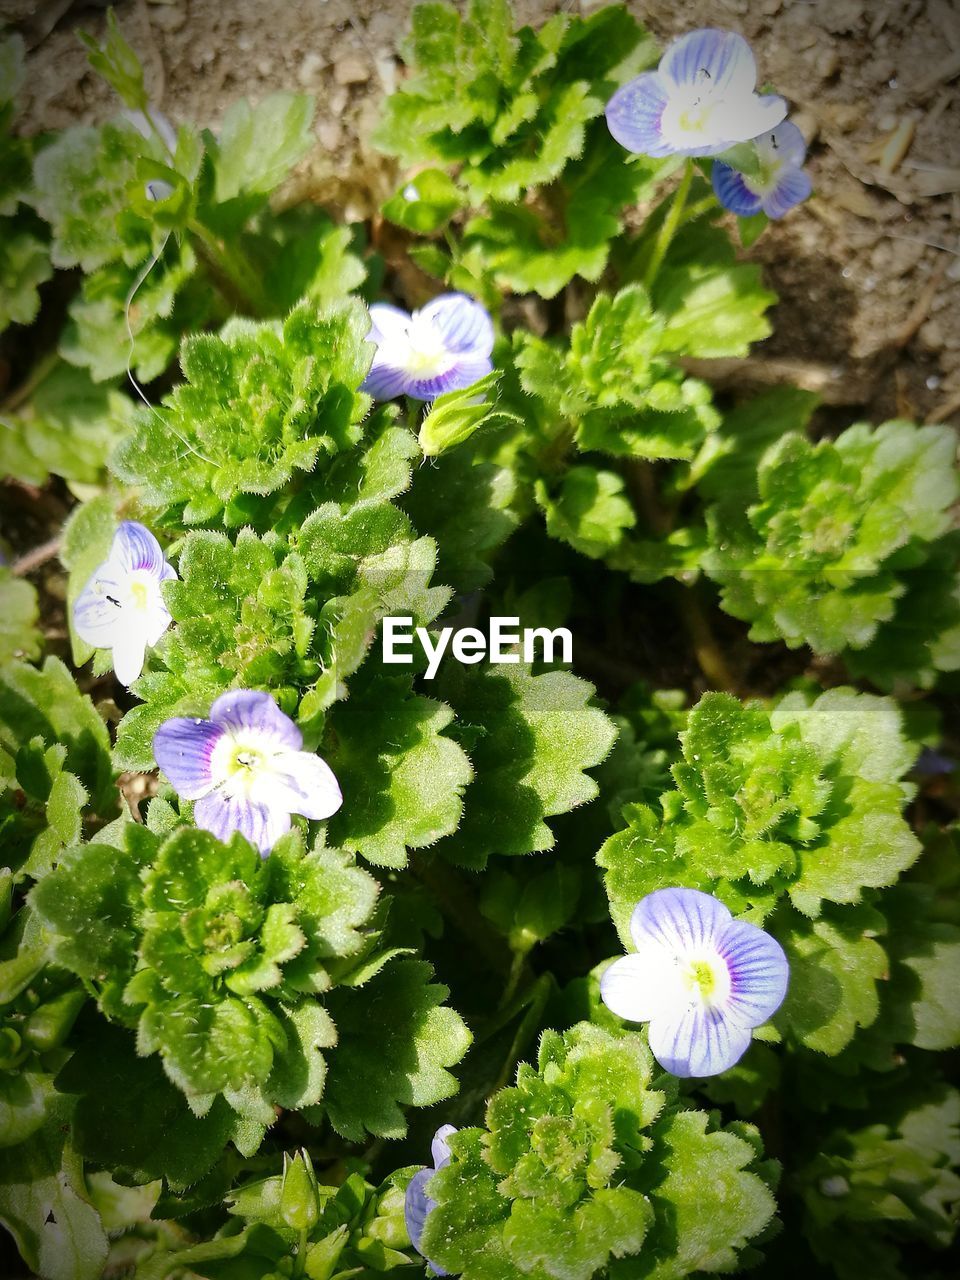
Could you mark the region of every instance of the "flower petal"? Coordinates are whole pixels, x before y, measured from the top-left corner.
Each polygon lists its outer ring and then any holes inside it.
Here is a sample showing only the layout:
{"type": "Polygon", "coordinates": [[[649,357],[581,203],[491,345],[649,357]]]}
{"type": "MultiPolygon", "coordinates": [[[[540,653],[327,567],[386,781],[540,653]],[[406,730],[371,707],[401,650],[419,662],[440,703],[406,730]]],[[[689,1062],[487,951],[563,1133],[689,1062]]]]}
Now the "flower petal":
{"type": "Polygon", "coordinates": [[[227,787],[220,787],[197,799],[194,809],[195,824],[226,842],[234,832],[240,832],[265,857],[279,838],[289,830],[291,825],[289,813],[256,803],[242,793],[229,791],[227,787]]]}
{"type": "Polygon", "coordinates": [[[431,1152],[435,1170],[439,1170],[448,1164],[452,1154],[448,1142],[448,1138],[457,1132],[457,1127],[446,1124],[437,1129],[431,1144],[431,1152]]]}
{"type": "Polygon", "coordinates": [[[489,314],[478,302],[463,293],[448,293],[436,297],[420,311],[414,321],[421,320],[430,324],[439,332],[448,351],[490,357],[494,342],[494,329],[489,314]]]}
{"type": "Polygon", "coordinates": [[[785,119],[782,123],[756,139],[757,148],[766,158],[779,162],[783,167],[800,168],[806,159],[806,144],[801,130],[791,121],[785,119]]]}
{"type": "Polygon", "coordinates": [[[324,760],[316,754],[300,751],[285,751],[278,754],[258,773],[251,796],[254,801],[265,806],[299,814],[309,819],[320,820],[328,818],[342,806],[342,794],[334,773],[324,760]]]}
{"type": "Polygon", "coordinates": [[[234,736],[249,736],[274,748],[298,751],[302,748],[302,735],[293,721],[280,710],[272,696],[265,692],[237,689],[221,695],[213,704],[210,710],[210,720],[234,736]]]}
{"type": "Polygon", "coordinates": [[[367,335],[367,341],[376,343],[380,347],[398,343],[405,344],[412,319],[410,313],[386,303],[377,303],[370,306],[371,329],[367,335]]]}
{"type": "Polygon", "coordinates": [[[724,97],[731,93],[753,92],[757,76],[755,59],[747,41],[737,33],[713,28],[703,28],[691,31],[673,42],[664,53],[658,68],[659,74],[680,86],[697,87],[713,96],[724,97]]]}
{"type": "Polygon", "coordinates": [[[743,1056],[751,1041],[751,1030],[731,1022],[722,1011],[693,1003],[676,1016],[665,1014],[651,1021],[648,1033],[651,1052],[663,1068],[679,1078],[712,1076],[729,1069],[743,1056]]]}
{"type": "Polygon", "coordinates": [[[147,643],[146,631],[142,628],[124,624],[112,642],[112,657],[114,672],[120,683],[129,688],[142,673],[147,643]]]}
{"type": "Polygon", "coordinates": [[[643,1022],[653,1019],[686,998],[680,987],[677,966],[664,947],[647,945],[640,952],[627,955],[616,960],[604,970],[600,982],[600,992],[603,1003],[618,1016],[628,1021],[643,1022]]]}
{"type": "Polygon", "coordinates": [[[812,189],[812,183],[808,174],[800,169],[788,169],[780,177],[774,189],[764,196],[762,203],[763,210],[770,218],[775,220],[783,217],[789,210],[810,196],[812,189]]]}
{"type": "Polygon", "coordinates": [[[747,187],[743,174],[722,162],[714,160],[711,177],[714,192],[722,207],[739,216],[751,216],[761,211],[761,197],[747,187]]]}
{"type": "Polygon", "coordinates": [[[733,920],[717,939],[718,952],[728,966],[732,987],[725,1003],[725,1012],[739,1024],[751,1028],[760,1025],[773,1015],[783,1002],[789,981],[789,965],[782,947],[773,937],[761,929],[744,921],[733,920]]]}
{"type": "Polygon", "coordinates": [[[154,756],[158,765],[178,794],[185,800],[199,800],[215,786],[211,768],[211,759],[215,748],[224,736],[224,730],[208,720],[177,717],[165,721],[156,731],[153,741],[154,756]]]}
{"type": "Polygon", "coordinates": [[[415,1173],[406,1188],[404,1206],[404,1221],[413,1247],[419,1252],[426,1218],[434,1203],[426,1194],[425,1185],[436,1170],[424,1168],[415,1173]]]}
{"type": "Polygon", "coordinates": [[[786,101],[782,97],[772,94],[758,95],[752,94],[741,96],[735,96],[717,103],[711,121],[711,131],[725,141],[719,149],[726,149],[730,144],[751,141],[775,129],[785,118],[788,108],[786,101]]]}
{"type": "Polygon", "coordinates": [[[425,401],[431,401],[448,392],[468,388],[494,368],[489,357],[480,356],[461,356],[453,366],[443,373],[425,378],[407,378],[406,393],[413,398],[425,401]]]}
{"type": "Polygon", "coordinates": [[[661,132],[661,118],[668,101],[662,78],[655,72],[646,72],[624,85],[611,97],[606,108],[607,125],[614,139],[631,152],[657,157],[669,156],[674,149],[663,139],[661,132]]]}
{"type": "Polygon", "coordinates": [[[363,382],[360,389],[377,400],[384,401],[394,399],[406,392],[409,376],[405,369],[388,363],[382,363],[375,357],[374,363],[363,382]]]}
{"type": "Polygon", "coordinates": [[[112,647],[114,637],[123,626],[122,603],[124,588],[108,564],[103,564],[95,571],[83,589],[74,605],[73,616],[74,627],[79,637],[87,643],[99,648],[112,647]]]}
{"type": "Polygon", "coordinates": [[[693,889],[679,887],[656,890],[637,903],[631,918],[631,933],[638,951],[653,943],[665,948],[674,956],[703,950],[704,946],[714,944],[716,936],[730,923],[732,917],[728,908],[712,895],[693,889]]]}
{"type": "Polygon", "coordinates": [[[131,521],[124,521],[119,526],[114,536],[107,564],[119,567],[126,571],[144,570],[159,579],[164,576],[166,564],[161,547],[152,533],[141,524],[131,521]]]}

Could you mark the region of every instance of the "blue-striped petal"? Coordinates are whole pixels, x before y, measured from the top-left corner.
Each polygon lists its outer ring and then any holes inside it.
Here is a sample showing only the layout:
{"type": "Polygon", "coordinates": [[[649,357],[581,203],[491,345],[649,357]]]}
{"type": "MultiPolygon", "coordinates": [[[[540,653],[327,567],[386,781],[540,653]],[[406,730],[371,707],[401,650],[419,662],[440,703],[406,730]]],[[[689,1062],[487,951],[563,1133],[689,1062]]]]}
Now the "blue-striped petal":
{"type": "Polygon", "coordinates": [[[223,694],[214,702],[210,710],[210,720],[222,729],[234,735],[250,736],[263,741],[265,746],[297,751],[302,748],[302,735],[292,720],[281,711],[272,697],[265,692],[237,689],[223,694]]]}
{"type": "Polygon", "coordinates": [[[207,720],[176,717],[165,721],[156,731],[153,741],[154,758],[178,794],[185,800],[197,800],[208,793],[215,784],[211,767],[213,751],[224,735],[223,729],[207,720]]]}
{"type": "Polygon", "coordinates": [[[435,1169],[439,1170],[447,1165],[451,1158],[451,1152],[448,1140],[458,1129],[454,1126],[446,1124],[438,1127],[431,1144],[431,1153],[435,1169]]]}
{"type": "Polygon", "coordinates": [[[408,1184],[405,1192],[404,1213],[405,1224],[413,1247],[419,1252],[421,1247],[421,1240],[427,1216],[434,1203],[426,1194],[425,1186],[436,1170],[424,1167],[416,1173],[408,1184]]]}
{"type": "Polygon", "coordinates": [[[492,371],[493,366],[490,357],[478,356],[458,356],[456,363],[444,372],[427,378],[408,378],[405,392],[413,398],[425,401],[431,401],[448,392],[467,388],[492,371]]]}
{"type": "Polygon", "coordinates": [[[614,92],[606,107],[606,121],[612,137],[629,151],[655,157],[664,157],[673,153],[673,147],[664,141],[661,132],[662,115],[667,104],[667,95],[663,79],[655,72],[645,72],[614,92]]]}
{"type": "Polygon", "coordinates": [[[112,543],[108,562],[122,567],[128,571],[143,570],[160,579],[165,575],[166,564],[161,547],[152,533],[142,524],[132,521],[124,521],[118,527],[112,543]]]}
{"type": "Polygon", "coordinates": [[[638,952],[651,943],[664,947],[676,955],[700,952],[706,947],[713,947],[716,938],[731,921],[731,914],[727,907],[712,895],[693,889],[679,887],[656,890],[637,903],[631,918],[631,933],[638,952]]]}
{"type": "Polygon", "coordinates": [[[450,293],[437,296],[418,313],[420,318],[431,325],[440,335],[445,349],[450,352],[489,357],[493,349],[494,339],[493,324],[487,311],[473,299],[463,293],[450,293]]]}
{"type": "Polygon", "coordinates": [[[800,168],[806,159],[806,144],[803,134],[797,125],[791,121],[787,120],[756,139],[757,150],[766,158],[784,167],[800,168]]]}
{"type": "Polygon", "coordinates": [[[787,169],[780,175],[774,188],[762,197],[762,207],[767,216],[775,220],[782,218],[788,211],[809,197],[812,190],[812,183],[807,173],[800,169],[787,169]]]}
{"type": "Polygon", "coordinates": [[[757,927],[743,921],[732,920],[717,941],[718,953],[727,965],[732,988],[725,1002],[725,1013],[741,1025],[752,1028],[760,1025],[773,1015],[783,1002],[789,981],[789,966],[785,953],[776,939],[757,927]]]}
{"type": "Polygon", "coordinates": [[[745,1053],[751,1042],[751,1030],[731,1021],[722,1010],[706,1008],[699,1004],[691,1004],[674,1015],[664,1015],[650,1022],[648,1033],[650,1049],[656,1059],[665,1070],[680,1078],[705,1077],[719,1074],[733,1066],[745,1053]]]}
{"type": "Polygon", "coordinates": [[[715,160],[712,166],[711,180],[714,192],[721,205],[729,211],[739,216],[751,216],[761,211],[761,197],[749,189],[743,174],[722,162],[715,160]]]}
{"type": "Polygon", "coordinates": [[[288,812],[255,803],[240,792],[231,792],[227,787],[219,787],[199,799],[194,806],[194,820],[197,826],[210,832],[223,841],[227,840],[236,832],[240,832],[265,857],[280,837],[290,829],[291,821],[288,812]]]}
{"type": "Polygon", "coordinates": [[[672,43],[665,52],[659,65],[659,73],[679,86],[696,87],[712,95],[725,96],[731,92],[748,93],[754,91],[757,75],[755,59],[747,41],[737,33],[713,28],[702,28],[687,33],[672,43]]]}

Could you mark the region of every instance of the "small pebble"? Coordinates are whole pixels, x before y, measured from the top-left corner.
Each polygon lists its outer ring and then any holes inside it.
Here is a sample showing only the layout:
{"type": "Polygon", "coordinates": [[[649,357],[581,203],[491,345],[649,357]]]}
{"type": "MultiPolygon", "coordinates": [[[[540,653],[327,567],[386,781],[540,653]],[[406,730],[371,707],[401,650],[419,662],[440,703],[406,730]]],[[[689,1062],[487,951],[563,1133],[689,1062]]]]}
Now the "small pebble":
{"type": "Polygon", "coordinates": [[[334,68],[334,77],[337,83],[343,86],[365,83],[371,78],[371,71],[367,62],[358,55],[348,55],[336,61],[334,68]]]}

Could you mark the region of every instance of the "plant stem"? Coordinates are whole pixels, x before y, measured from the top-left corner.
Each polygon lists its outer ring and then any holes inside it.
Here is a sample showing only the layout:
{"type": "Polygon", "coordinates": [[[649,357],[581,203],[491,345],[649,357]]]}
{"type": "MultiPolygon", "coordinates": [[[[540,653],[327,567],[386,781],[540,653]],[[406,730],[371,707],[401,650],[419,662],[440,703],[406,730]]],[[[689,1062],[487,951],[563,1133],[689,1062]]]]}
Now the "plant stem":
{"type": "Polygon", "coordinates": [[[687,158],[682,178],[655,239],[651,256],[644,277],[644,286],[650,291],[676,232],[679,227],[692,182],[694,171],[693,161],[687,158]]]}
{"type": "Polygon", "coordinates": [[[495,1092],[504,1087],[510,1078],[517,1062],[524,1051],[529,1040],[536,1030],[550,994],[551,980],[549,975],[543,974],[536,982],[531,990],[531,999],[526,1011],[518,1026],[502,1069],[491,1091],[495,1092]]]}
{"type": "Polygon", "coordinates": [[[47,378],[61,360],[59,353],[54,349],[38,360],[34,365],[25,381],[12,391],[0,406],[0,410],[4,413],[11,413],[17,410],[47,378]]]}
{"type": "Polygon", "coordinates": [[[413,864],[414,873],[433,893],[443,913],[463,936],[498,973],[509,974],[508,951],[502,939],[480,913],[476,905],[475,896],[451,867],[438,857],[427,861],[418,859],[413,864]]]}
{"type": "Polygon", "coordinates": [[[690,637],[699,666],[713,687],[728,692],[734,692],[738,684],[713,634],[699,598],[694,588],[682,588],[679,605],[680,613],[690,637]]]}
{"type": "Polygon", "coordinates": [[[195,220],[188,222],[188,229],[198,243],[199,254],[210,271],[219,289],[229,303],[239,310],[253,316],[262,315],[267,311],[260,283],[244,264],[230,253],[207,228],[195,220]]]}

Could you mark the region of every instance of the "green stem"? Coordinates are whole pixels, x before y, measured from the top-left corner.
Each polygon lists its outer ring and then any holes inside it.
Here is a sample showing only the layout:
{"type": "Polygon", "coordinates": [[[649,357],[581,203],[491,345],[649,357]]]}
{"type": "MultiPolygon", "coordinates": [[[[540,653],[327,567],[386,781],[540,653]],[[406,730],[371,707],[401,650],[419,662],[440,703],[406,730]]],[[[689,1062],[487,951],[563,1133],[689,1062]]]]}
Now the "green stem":
{"type": "Polygon", "coordinates": [[[244,263],[237,258],[205,227],[194,219],[188,223],[188,229],[198,243],[199,254],[211,273],[217,286],[230,304],[249,315],[258,316],[267,311],[260,282],[244,263]]]}
{"type": "Polygon", "coordinates": [[[35,390],[41,385],[60,362],[61,358],[56,350],[52,350],[36,362],[25,381],[10,393],[0,406],[0,412],[7,413],[14,412],[31,397],[35,390]]]}
{"type": "Polygon", "coordinates": [[[302,1228],[299,1233],[298,1247],[293,1269],[293,1277],[298,1278],[303,1276],[305,1272],[307,1247],[308,1241],[308,1229],[302,1228]]]}
{"type": "Polygon", "coordinates": [[[737,687],[737,682],[730,667],[713,634],[695,588],[682,588],[680,599],[680,612],[690,637],[699,666],[713,687],[728,692],[734,692],[737,687]]]}
{"type": "Polygon", "coordinates": [[[539,1026],[543,1012],[549,998],[551,987],[551,977],[545,974],[538,978],[531,991],[530,1002],[513,1038],[507,1057],[491,1092],[496,1092],[506,1085],[527,1045],[539,1026]]]}
{"type": "Polygon", "coordinates": [[[143,114],[153,134],[162,147],[165,153],[173,160],[174,154],[162,132],[153,117],[148,103],[144,103],[143,108],[143,114]]]}
{"type": "Polygon", "coordinates": [[[694,175],[694,165],[692,159],[686,159],[683,175],[655,239],[650,259],[644,275],[644,284],[648,291],[652,288],[654,282],[675,234],[680,224],[694,175]]]}

